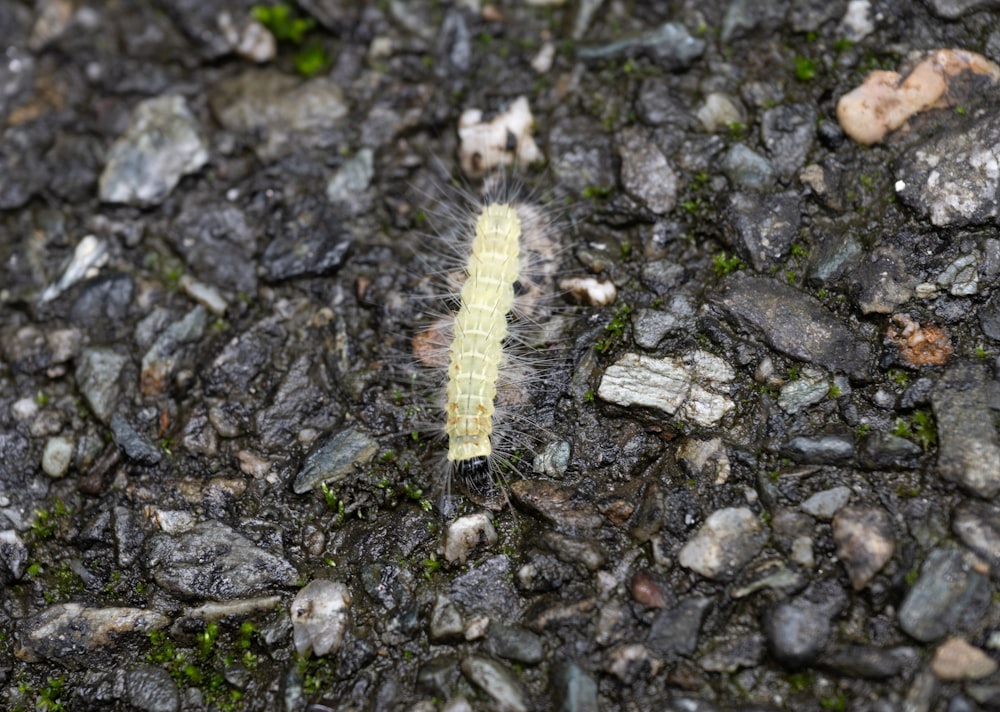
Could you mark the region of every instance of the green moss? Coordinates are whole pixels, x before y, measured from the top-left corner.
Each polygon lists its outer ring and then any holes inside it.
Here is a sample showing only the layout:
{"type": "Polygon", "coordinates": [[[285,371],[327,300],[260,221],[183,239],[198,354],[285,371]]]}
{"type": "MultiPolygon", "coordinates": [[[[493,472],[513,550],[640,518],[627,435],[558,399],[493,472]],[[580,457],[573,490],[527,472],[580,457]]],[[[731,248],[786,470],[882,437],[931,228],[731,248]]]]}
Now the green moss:
{"type": "Polygon", "coordinates": [[[713,256],[713,270],[718,277],[723,277],[744,267],[743,262],[735,255],[731,256],[724,252],[720,252],[713,256]]]}
{"type": "Polygon", "coordinates": [[[618,307],[613,318],[609,324],[605,326],[605,330],[609,335],[607,338],[598,340],[595,345],[595,349],[602,353],[609,351],[612,347],[618,344],[622,339],[630,321],[630,316],[633,310],[629,304],[625,303],[618,307]]]}
{"type": "Polygon", "coordinates": [[[796,79],[805,82],[810,81],[815,78],[817,70],[816,63],[808,57],[794,57],[794,71],[796,79]]]}
{"type": "Polygon", "coordinates": [[[315,21],[311,18],[304,18],[298,17],[290,5],[285,3],[280,3],[272,6],[262,5],[254,5],[251,9],[251,13],[255,19],[263,25],[280,41],[286,41],[300,45],[307,33],[315,27],[315,21]]]}

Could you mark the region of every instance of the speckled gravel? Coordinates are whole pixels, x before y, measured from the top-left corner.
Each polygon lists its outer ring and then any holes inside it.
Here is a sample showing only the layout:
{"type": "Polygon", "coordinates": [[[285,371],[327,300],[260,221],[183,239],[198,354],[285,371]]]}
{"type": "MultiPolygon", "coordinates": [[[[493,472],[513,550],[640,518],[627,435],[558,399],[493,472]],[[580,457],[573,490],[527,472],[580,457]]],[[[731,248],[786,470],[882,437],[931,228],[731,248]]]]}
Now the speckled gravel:
{"type": "Polygon", "coordinates": [[[1000,60],[1000,9],[989,1],[841,2],[562,3],[304,0],[275,8],[245,0],[0,2],[0,709],[195,711],[462,710],[994,710],[1000,708],[1000,431],[1000,239],[997,234],[1000,102],[981,77],[947,76],[947,108],[922,108],[872,146],[859,146],[838,124],[837,102],[875,68],[905,74],[937,50],[957,49],[1000,60]],[[494,481],[448,480],[436,408],[440,384],[412,356],[454,285],[447,256],[462,208],[481,186],[460,169],[517,147],[545,160],[514,170],[524,192],[545,209],[561,242],[555,281],[571,294],[550,296],[526,354],[542,373],[502,396],[513,433],[494,481]],[[467,140],[514,106],[521,125],[473,155],[467,140]]]}

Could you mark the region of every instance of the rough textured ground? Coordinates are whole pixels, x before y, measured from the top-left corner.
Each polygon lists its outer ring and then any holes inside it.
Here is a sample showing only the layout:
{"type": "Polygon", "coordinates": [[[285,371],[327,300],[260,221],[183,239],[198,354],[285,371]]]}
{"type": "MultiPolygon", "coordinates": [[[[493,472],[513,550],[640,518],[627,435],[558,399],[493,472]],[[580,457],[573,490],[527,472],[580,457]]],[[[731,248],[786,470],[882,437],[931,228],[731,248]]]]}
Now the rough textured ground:
{"type": "Polygon", "coordinates": [[[592,0],[556,5],[301,0],[284,14],[242,2],[0,2],[0,706],[14,710],[650,709],[689,710],[971,710],[1000,708],[1000,506],[1000,360],[1000,93],[989,71],[951,77],[944,108],[920,111],[882,142],[863,147],[840,131],[835,106],[875,68],[904,73],[932,50],[957,48],[1000,61],[1000,6],[989,0],[628,3],[592,0]],[[411,336],[430,319],[426,296],[440,291],[421,259],[430,233],[449,237],[448,206],[460,193],[457,121],[468,107],[498,113],[526,96],[544,161],[518,173],[555,218],[565,250],[559,275],[615,284],[615,304],[567,306],[545,324],[547,374],[524,395],[538,452],[517,450],[507,509],[489,513],[463,498],[447,518],[438,513],[442,442],[420,435],[428,403],[407,362],[411,336]]]}

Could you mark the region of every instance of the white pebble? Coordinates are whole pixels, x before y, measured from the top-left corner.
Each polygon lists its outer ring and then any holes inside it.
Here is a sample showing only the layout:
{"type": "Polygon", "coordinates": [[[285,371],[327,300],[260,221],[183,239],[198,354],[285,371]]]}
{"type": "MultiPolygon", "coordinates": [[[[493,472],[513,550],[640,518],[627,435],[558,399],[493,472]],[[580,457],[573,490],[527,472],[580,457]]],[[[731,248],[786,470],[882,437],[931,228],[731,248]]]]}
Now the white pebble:
{"type": "Polygon", "coordinates": [[[42,468],[47,475],[54,478],[61,478],[66,475],[72,460],[74,445],[72,441],[64,437],[54,437],[49,439],[46,444],[42,459],[42,468]]]}

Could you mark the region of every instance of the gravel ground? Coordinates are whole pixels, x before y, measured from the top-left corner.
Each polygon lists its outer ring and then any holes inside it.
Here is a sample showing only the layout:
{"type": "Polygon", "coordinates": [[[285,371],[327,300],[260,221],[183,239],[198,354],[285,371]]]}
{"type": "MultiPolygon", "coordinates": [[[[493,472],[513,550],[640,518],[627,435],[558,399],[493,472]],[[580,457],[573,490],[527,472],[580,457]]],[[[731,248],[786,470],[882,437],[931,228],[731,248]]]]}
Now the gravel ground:
{"type": "Polygon", "coordinates": [[[9,710],[689,710],[1000,710],[1000,505],[1000,234],[1000,67],[1000,7],[994,0],[560,3],[310,0],[273,8],[239,0],[118,2],[0,0],[0,602],[0,705],[9,710]],[[506,474],[508,500],[444,496],[443,442],[425,435],[429,400],[409,343],[431,316],[443,263],[431,247],[455,240],[454,206],[479,188],[457,132],[463,111],[480,108],[487,122],[514,108],[531,112],[501,143],[541,152],[517,177],[551,216],[563,249],[556,278],[583,303],[556,297],[527,356],[546,366],[543,378],[526,378],[514,409],[531,413],[506,474]],[[840,101],[874,69],[894,72],[862,107],[859,125],[840,101]]]}

